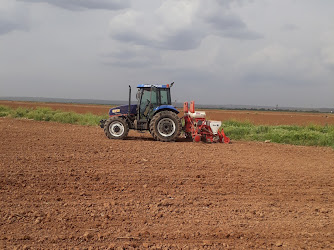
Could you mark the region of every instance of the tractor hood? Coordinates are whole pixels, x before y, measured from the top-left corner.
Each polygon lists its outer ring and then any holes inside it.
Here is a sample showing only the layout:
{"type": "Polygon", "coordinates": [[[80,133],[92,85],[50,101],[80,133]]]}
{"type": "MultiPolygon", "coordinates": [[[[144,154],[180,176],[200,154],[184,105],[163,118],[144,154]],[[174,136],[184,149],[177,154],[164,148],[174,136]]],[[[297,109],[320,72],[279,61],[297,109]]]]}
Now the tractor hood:
{"type": "MultiPolygon", "coordinates": [[[[118,115],[127,115],[128,113],[129,105],[121,105],[123,106],[118,106],[110,109],[109,111],[109,115],[111,116],[118,115]]],[[[131,114],[135,115],[136,113],[137,106],[136,104],[134,105],[130,105],[130,114],[131,114]]]]}

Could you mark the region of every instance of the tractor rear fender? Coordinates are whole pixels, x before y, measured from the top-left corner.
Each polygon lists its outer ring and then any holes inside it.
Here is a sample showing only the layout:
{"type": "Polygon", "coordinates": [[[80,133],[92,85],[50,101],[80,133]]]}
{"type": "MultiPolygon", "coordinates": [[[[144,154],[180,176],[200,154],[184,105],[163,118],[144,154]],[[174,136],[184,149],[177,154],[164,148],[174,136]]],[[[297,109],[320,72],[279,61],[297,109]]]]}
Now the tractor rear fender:
{"type": "Polygon", "coordinates": [[[177,114],[180,112],[173,106],[171,105],[162,105],[160,106],[159,106],[154,109],[154,114],[152,115],[154,115],[159,112],[164,111],[171,111],[177,114]]]}

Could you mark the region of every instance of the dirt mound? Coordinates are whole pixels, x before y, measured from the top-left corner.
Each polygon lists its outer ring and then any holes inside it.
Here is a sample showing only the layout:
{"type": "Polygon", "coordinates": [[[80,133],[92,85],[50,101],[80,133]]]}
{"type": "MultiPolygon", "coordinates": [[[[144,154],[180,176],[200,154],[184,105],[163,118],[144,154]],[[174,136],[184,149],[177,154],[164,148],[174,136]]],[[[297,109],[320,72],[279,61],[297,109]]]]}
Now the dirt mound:
{"type": "Polygon", "coordinates": [[[333,206],[334,202],[334,151],[329,148],[306,147],[260,143],[238,142],[231,144],[208,144],[179,141],[172,143],[154,142],[149,135],[132,132],[128,140],[108,140],[100,128],[0,118],[0,248],[82,248],[95,247],[109,248],[124,247],[187,248],[192,249],[196,247],[224,248],[334,248],[333,206]]]}

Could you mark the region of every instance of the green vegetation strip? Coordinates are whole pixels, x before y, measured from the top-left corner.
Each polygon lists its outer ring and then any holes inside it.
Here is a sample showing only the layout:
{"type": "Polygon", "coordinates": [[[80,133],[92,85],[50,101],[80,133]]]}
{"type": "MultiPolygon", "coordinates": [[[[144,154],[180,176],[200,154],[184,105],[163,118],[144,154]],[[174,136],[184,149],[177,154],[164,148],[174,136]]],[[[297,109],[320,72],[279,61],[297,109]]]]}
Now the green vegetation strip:
{"type": "Polygon", "coordinates": [[[329,146],[334,148],[334,125],[324,125],[326,126],[316,125],[301,126],[291,125],[270,126],[262,125],[255,125],[249,122],[242,122],[230,120],[231,121],[224,121],[222,126],[226,135],[235,140],[258,141],[264,141],[268,140],[271,142],[287,144],[299,145],[314,146],[329,146]]]}
{"type": "MultiPolygon", "coordinates": [[[[259,141],[264,141],[269,140],[272,142],[297,145],[316,146],[329,146],[334,148],[334,125],[328,125],[324,126],[316,125],[301,126],[287,125],[275,126],[255,125],[249,122],[242,122],[230,120],[228,121],[224,121],[222,125],[227,136],[234,140],[259,141]]],[[[55,110],[48,108],[38,108],[34,109],[30,108],[21,108],[13,109],[7,106],[0,106],[0,117],[25,118],[40,121],[52,121],[56,122],[94,126],[98,125],[100,120],[108,118],[108,115],[103,116],[99,116],[88,113],[89,114],[80,114],[72,112],[66,112],[59,110],[55,110]]]]}
{"type": "Polygon", "coordinates": [[[99,116],[89,113],[85,114],[81,114],[73,112],[67,112],[59,110],[54,110],[50,108],[35,108],[37,109],[29,108],[24,108],[20,107],[16,109],[13,109],[7,106],[0,106],[0,117],[6,117],[6,116],[14,118],[24,118],[31,119],[39,121],[52,121],[56,122],[73,124],[84,125],[94,126],[98,125],[100,120],[108,118],[108,115],[103,116],[99,116]]]}

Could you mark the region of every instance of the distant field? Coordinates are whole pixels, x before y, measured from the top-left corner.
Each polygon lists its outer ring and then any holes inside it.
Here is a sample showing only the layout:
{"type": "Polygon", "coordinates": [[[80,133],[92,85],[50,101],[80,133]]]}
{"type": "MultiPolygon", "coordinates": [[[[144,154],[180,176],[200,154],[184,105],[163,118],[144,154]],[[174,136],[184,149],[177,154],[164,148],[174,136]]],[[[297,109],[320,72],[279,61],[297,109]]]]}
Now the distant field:
{"type": "MultiPolygon", "coordinates": [[[[265,111],[245,111],[223,110],[213,110],[205,110],[208,119],[221,121],[228,120],[234,120],[244,122],[250,122],[256,125],[308,125],[312,124],[317,125],[334,125],[334,114],[322,113],[285,112],[265,111]]],[[[105,105],[72,104],[58,103],[47,103],[29,102],[7,101],[0,101],[0,105],[4,105],[15,108],[22,107],[28,108],[45,107],[66,111],[72,111],[78,113],[91,113],[97,115],[107,115],[111,106],[105,105]]]]}

